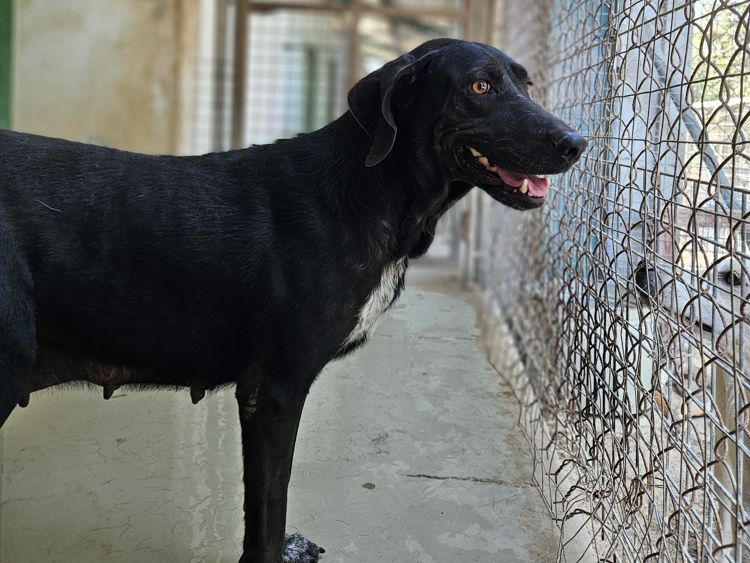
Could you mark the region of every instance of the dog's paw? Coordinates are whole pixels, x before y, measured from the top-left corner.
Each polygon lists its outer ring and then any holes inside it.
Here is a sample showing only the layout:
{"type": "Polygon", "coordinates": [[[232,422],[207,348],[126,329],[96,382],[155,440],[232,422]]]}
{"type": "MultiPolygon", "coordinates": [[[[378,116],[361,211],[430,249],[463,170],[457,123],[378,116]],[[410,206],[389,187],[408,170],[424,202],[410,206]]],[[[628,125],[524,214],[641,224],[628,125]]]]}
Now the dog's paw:
{"type": "Polygon", "coordinates": [[[314,563],[319,561],[319,555],[326,551],[309,540],[299,533],[296,533],[291,535],[287,535],[283,555],[283,563],[314,563]]]}

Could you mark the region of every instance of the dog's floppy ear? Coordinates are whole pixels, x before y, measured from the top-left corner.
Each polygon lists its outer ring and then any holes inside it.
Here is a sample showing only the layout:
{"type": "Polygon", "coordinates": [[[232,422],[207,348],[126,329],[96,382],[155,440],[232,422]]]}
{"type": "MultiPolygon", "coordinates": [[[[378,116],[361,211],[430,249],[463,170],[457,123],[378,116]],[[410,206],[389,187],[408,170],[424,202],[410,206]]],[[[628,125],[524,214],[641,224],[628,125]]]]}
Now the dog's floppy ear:
{"type": "Polygon", "coordinates": [[[429,56],[428,54],[418,59],[410,54],[405,54],[363,78],[348,93],[348,104],[351,112],[357,122],[373,140],[371,147],[365,162],[367,167],[375,166],[384,160],[391,151],[394,145],[398,128],[393,115],[393,96],[398,85],[414,77],[418,69],[422,67],[429,56]]]}

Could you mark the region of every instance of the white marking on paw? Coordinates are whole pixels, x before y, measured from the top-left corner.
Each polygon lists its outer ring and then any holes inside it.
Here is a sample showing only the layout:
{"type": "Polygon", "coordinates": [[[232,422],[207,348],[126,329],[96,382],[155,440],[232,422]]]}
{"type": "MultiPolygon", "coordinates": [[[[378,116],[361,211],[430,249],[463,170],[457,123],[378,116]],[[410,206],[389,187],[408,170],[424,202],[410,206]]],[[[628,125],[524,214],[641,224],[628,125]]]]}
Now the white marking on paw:
{"type": "Polygon", "coordinates": [[[287,535],[285,541],[285,547],[282,559],[283,563],[313,563],[319,561],[319,555],[322,549],[299,533],[296,533],[291,535],[287,535]]]}
{"type": "Polygon", "coordinates": [[[379,284],[373,289],[358,315],[358,322],[341,347],[346,346],[369,336],[384,313],[392,303],[399,289],[402,285],[407,266],[406,260],[402,258],[395,262],[388,264],[382,272],[379,284]]]}

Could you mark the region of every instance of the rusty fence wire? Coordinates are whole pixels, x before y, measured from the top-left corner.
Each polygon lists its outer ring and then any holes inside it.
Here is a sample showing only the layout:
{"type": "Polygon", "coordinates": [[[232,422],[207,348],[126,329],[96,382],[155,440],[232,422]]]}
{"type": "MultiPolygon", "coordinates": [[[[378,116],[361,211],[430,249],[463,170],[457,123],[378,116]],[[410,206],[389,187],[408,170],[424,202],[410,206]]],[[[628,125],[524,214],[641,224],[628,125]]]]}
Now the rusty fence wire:
{"type": "Polygon", "coordinates": [[[573,171],[553,181],[553,192],[543,212],[522,214],[494,206],[484,206],[477,278],[486,291],[487,305],[515,345],[517,366],[505,365],[523,405],[522,424],[534,449],[538,483],[563,531],[559,558],[566,560],[635,561],[750,561],[750,437],[747,430],[750,411],[750,257],[747,225],[750,208],[750,53],[748,33],[750,2],[734,0],[504,0],[500,15],[500,46],[533,70],[539,100],[590,138],[589,150],[573,171]]]}

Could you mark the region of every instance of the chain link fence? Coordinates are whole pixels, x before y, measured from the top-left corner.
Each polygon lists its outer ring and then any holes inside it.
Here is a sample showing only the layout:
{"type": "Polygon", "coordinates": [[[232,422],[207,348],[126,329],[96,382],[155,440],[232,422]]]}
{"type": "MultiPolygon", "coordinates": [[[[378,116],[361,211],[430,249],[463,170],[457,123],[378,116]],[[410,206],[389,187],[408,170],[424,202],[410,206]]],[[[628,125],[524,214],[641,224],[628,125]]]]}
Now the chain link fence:
{"type": "Polygon", "coordinates": [[[500,46],[533,70],[539,100],[590,139],[589,150],[574,170],[555,181],[550,199],[542,212],[523,214],[485,205],[475,278],[486,291],[490,354],[511,379],[523,406],[522,425],[534,449],[539,485],[563,531],[560,554],[563,560],[724,562],[749,560],[750,456],[748,429],[750,402],[748,311],[750,280],[747,228],[750,186],[750,54],[749,43],[750,1],[722,0],[504,0],[501,11],[500,46]],[[516,354],[507,354],[508,338],[513,342],[516,354]]]}

